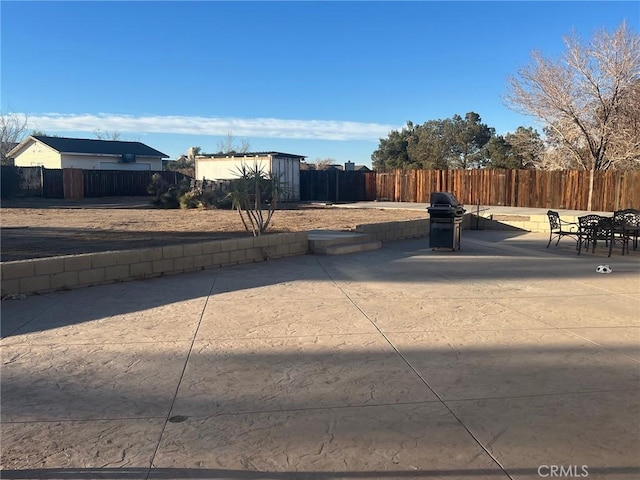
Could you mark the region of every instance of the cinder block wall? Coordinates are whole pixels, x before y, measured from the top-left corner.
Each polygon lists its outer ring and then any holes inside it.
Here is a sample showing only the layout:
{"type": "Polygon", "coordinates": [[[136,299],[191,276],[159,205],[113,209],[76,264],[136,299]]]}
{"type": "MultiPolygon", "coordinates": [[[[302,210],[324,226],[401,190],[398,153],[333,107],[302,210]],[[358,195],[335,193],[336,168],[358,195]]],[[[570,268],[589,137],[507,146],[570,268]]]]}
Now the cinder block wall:
{"type": "MultiPolygon", "coordinates": [[[[523,215],[516,215],[496,214],[478,217],[475,215],[466,214],[463,223],[463,228],[468,229],[473,229],[478,228],[482,230],[516,230],[543,233],[549,233],[549,221],[546,214],[523,215]]],[[[577,223],[577,216],[573,215],[563,215],[561,220],[577,223]]]]}
{"type": "Polygon", "coordinates": [[[356,232],[370,235],[372,240],[378,240],[382,242],[386,242],[412,238],[419,238],[429,235],[429,219],[419,219],[415,220],[358,225],[354,228],[356,232]]]}
{"type": "Polygon", "coordinates": [[[7,262],[0,262],[1,295],[43,293],[60,290],[187,272],[232,265],[255,262],[287,256],[306,254],[308,250],[307,232],[271,234],[257,237],[251,237],[142,249],[105,252],[7,262]]]}
{"type": "MultiPolygon", "coordinates": [[[[151,277],[261,261],[272,258],[305,254],[309,251],[307,232],[271,234],[258,237],[251,237],[133,250],[105,252],[0,263],[1,295],[40,293],[151,277]]],[[[386,242],[412,238],[421,238],[429,235],[429,219],[357,225],[355,232],[368,234],[371,239],[386,242]]],[[[537,232],[549,232],[547,215],[532,215],[515,218],[480,218],[480,229],[516,229],[537,232]]],[[[475,221],[468,213],[463,220],[463,229],[475,228],[475,221]]],[[[566,221],[577,221],[568,217],[566,221]]]]}

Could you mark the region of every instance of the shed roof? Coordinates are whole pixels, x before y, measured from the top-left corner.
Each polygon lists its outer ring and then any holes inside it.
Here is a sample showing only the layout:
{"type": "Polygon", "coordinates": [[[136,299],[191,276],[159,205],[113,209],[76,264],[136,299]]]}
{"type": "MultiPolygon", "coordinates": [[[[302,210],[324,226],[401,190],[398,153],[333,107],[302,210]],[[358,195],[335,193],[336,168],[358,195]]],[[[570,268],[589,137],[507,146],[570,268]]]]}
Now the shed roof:
{"type": "Polygon", "coordinates": [[[90,139],[45,136],[39,135],[34,135],[29,137],[13,150],[19,149],[21,145],[25,144],[32,139],[42,142],[60,153],[94,154],[111,155],[133,154],[139,156],[146,156],[164,158],[168,158],[169,156],[140,142],[90,139]]]}
{"type": "Polygon", "coordinates": [[[210,154],[201,156],[201,157],[218,158],[242,158],[246,157],[267,156],[273,156],[289,158],[298,159],[303,159],[307,157],[305,156],[273,151],[261,151],[259,152],[244,152],[226,153],[210,154]]]}

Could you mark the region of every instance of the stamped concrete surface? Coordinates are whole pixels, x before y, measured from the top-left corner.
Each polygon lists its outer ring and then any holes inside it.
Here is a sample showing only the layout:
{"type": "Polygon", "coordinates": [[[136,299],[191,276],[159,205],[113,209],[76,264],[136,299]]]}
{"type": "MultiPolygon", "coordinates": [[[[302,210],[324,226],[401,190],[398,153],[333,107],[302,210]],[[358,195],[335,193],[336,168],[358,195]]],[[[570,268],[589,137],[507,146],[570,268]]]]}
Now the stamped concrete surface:
{"type": "Polygon", "coordinates": [[[632,480],[640,477],[640,252],[606,258],[606,249],[578,256],[569,239],[547,249],[547,235],[465,230],[460,252],[431,250],[426,239],[387,243],[381,250],[337,257],[309,255],[210,271],[67,291],[2,302],[1,477],[59,479],[238,478],[257,479],[535,479],[562,476],[632,480]],[[595,267],[603,262],[612,266],[613,274],[596,274],[595,267]]]}

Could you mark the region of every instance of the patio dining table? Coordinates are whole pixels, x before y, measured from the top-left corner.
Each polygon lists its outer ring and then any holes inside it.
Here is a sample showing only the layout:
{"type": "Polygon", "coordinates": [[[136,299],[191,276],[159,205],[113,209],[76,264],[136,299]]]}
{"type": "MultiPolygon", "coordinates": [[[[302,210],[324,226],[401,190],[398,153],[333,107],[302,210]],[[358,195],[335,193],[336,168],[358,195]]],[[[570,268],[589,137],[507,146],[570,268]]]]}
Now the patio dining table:
{"type": "Polygon", "coordinates": [[[590,245],[593,253],[595,253],[595,249],[599,240],[604,241],[608,248],[608,256],[610,257],[612,253],[614,244],[619,240],[622,244],[622,255],[629,252],[629,242],[632,241],[634,251],[638,249],[638,239],[640,236],[640,210],[631,209],[627,209],[614,212],[614,215],[610,217],[592,214],[583,216],[578,218],[579,229],[577,234],[578,238],[578,254],[581,254],[583,243],[588,251],[590,245]]]}

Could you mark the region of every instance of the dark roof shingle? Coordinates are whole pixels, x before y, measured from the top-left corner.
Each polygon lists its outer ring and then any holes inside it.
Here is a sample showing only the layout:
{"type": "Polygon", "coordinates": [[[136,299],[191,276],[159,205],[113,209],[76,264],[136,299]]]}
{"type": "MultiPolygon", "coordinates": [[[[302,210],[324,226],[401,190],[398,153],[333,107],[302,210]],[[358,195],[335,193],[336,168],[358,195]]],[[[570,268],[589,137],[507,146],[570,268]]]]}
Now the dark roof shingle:
{"type": "Polygon", "coordinates": [[[167,155],[140,142],[89,139],[58,137],[53,137],[36,135],[31,137],[47,145],[61,153],[71,153],[115,155],[129,154],[133,154],[137,156],[146,156],[168,158],[167,155]]]}

